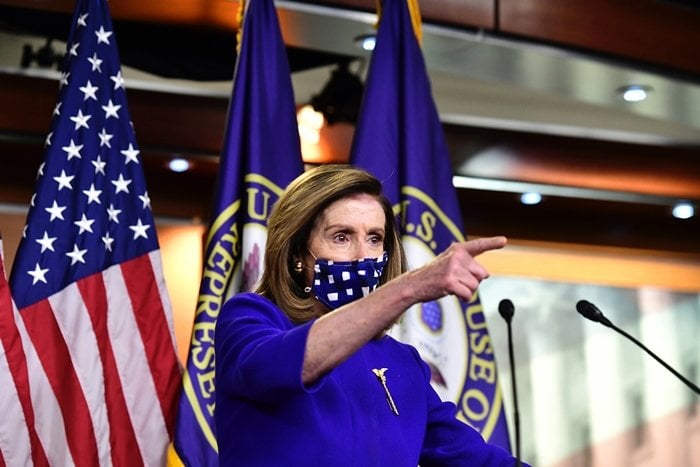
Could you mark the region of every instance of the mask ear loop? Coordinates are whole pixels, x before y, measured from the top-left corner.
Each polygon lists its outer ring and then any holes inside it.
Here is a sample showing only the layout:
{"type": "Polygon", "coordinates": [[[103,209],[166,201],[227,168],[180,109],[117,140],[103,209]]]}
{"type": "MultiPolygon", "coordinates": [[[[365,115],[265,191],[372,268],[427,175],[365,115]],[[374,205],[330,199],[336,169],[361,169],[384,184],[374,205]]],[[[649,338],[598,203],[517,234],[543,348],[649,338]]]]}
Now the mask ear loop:
{"type": "MultiPolygon", "coordinates": [[[[312,287],[311,286],[307,286],[303,288],[304,292],[308,294],[311,293],[312,289],[312,287]]],[[[314,260],[318,260],[318,258],[313,253],[310,249],[306,249],[309,253],[314,259],[314,260]]]]}
{"type": "MultiPolygon", "coordinates": [[[[305,289],[303,289],[305,293],[310,294],[312,291],[312,287],[309,285],[308,285],[303,288],[305,289]]],[[[312,278],[312,282],[314,279],[315,278],[312,278]]]]}

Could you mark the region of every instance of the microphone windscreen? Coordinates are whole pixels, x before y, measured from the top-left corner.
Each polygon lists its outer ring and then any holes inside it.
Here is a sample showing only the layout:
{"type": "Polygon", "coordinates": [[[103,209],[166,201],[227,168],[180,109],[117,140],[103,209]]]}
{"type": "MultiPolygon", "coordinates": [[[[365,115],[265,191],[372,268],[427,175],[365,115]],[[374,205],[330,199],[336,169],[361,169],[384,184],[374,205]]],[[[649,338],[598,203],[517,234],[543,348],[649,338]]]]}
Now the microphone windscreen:
{"type": "Polygon", "coordinates": [[[576,303],[576,308],[579,313],[585,317],[593,321],[597,322],[601,321],[600,320],[601,313],[596,306],[589,302],[585,300],[581,300],[576,303]]]}
{"type": "Polygon", "coordinates": [[[498,308],[499,314],[509,323],[514,314],[514,306],[512,302],[508,299],[504,299],[500,301],[498,308]]]}

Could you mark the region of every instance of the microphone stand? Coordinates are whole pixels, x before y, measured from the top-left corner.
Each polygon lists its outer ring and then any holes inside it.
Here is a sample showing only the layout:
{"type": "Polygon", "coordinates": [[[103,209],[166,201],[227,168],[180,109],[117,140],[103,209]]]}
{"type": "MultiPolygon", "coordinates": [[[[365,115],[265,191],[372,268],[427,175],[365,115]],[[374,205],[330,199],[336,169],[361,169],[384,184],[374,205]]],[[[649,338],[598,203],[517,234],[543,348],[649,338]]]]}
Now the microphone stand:
{"type": "Polygon", "coordinates": [[[591,303],[581,299],[577,304],[576,307],[580,314],[593,321],[599,322],[605,326],[609,327],[633,342],[645,351],[658,362],[683,382],[697,394],[700,394],[700,388],[695,384],[686,378],[659,357],[638,340],[634,337],[615,325],[608,319],[603,314],[596,306],[591,303]]]}
{"type": "Polygon", "coordinates": [[[513,398],[514,410],[515,447],[516,466],[521,467],[520,450],[520,427],[516,379],[514,357],[511,322],[514,312],[514,306],[510,300],[504,299],[499,304],[499,312],[507,324],[508,345],[511,377],[513,398]]]}
{"type": "Polygon", "coordinates": [[[610,327],[617,332],[626,337],[632,341],[648,353],[652,357],[683,382],[696,393],[700,395],[700,388],[692,382],[686,378],[664,361],[634,337],[623,330],[614,325],[615,324],[610,323],[610,327]]]}

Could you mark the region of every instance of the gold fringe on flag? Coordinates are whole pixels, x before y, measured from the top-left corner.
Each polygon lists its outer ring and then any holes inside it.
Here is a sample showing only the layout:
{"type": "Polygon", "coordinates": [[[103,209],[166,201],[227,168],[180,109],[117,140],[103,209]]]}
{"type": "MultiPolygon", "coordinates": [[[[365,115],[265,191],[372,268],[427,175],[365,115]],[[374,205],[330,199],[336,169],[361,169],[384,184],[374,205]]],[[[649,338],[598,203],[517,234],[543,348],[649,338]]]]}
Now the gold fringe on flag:
{"type": "Polygon", "coordinates": [[[242,38],[243,22],[247,0],[239,0],[238,7],[236,14],[236,23],[237,27],[236,40],[236,52],[239,53],[240,51],[240,47],[242,38]]]}
{"type": "Polygon", "coordinates": [[[422,20],[418,3],[418,0],[408,0],[408,6],[412,24],[419,45],[422,45],[422,20]]]}
{"type": "Polygon", "coordinates": [[[183,462],[179,456],[176,450],[175,450],[173,442],[171,442],[168,447],[166,461],[166,467],[185,467],[183,462]]]}

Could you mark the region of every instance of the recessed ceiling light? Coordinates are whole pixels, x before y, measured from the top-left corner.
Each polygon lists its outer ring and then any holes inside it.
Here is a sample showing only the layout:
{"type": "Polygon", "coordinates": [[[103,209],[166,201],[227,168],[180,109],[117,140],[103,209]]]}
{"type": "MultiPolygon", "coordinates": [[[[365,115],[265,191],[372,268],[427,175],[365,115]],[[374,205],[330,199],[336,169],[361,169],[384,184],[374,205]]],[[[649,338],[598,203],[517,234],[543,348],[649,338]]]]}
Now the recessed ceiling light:
{"type": "Polygon", "coordinates": [[[362,49],[366,51],[372,51],[376,44],[376,34],[362,34],[364,35],[357,36],[354,40],[355,44],[362,49]]]}
{"type": "Polygon", "coordinates": [[[180,157],[175,157],[169,161],[168,166],[169,169],[174,172],[178,172],[178,173],[187,171],[190,167],[190,163],[187,159],[180,157]]]}
{"type": "Polygon", "coordinates": [[[639,102],[645,100],[651,90],[651,88],[647,86],[637,85],[631,85],[621,88],[619,91],[623,99],[627,102],[639,102]]]}
{"type": "Polygon", "coordinates": [[[687,202],[679,202],[673,207],[672,214],[675,218],[682,219],[688,219],[694,217],[695,212],[694,207],[691,203],[687,202]]]}
{"type": "Polygon", "coordinates": [[[529,205],[534,205],[538,204],[542,201],[542,197],[540,193],[536,192],[527,192],[522,194],[520,199],[522,204],[529,205]]]}

